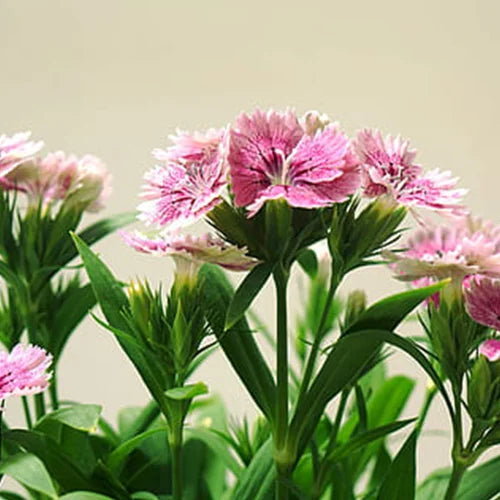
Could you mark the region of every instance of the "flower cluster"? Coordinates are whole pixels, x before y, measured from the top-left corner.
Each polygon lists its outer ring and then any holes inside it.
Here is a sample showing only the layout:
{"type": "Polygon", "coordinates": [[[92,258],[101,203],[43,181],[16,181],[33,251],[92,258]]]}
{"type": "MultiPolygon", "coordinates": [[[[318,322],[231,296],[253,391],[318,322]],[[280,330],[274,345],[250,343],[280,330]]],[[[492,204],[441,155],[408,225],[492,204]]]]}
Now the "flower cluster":
{"type": "Polygon", "coordinates": [[[48,207],[57,202],[63,202],[66,208],[76,207],[81,210],[95,212],[103,208],[104,202],[110,192],[110,175],[102,161],[93,155],[86,155],[81,158],[60,151],[48,154],[40,159],[33,156],[43,147],[41,142],[28,142],[29,133],[15,134],[12,138],[0,137],[0,182],[4,190],[14,190],[24,193],[27,197],[29,205],[34,206],[42,205],[48,207]]]}
{"type": "Polygon", "coordinates": [[[352,142],[336,123],[331,123],[327,116],[311,111],[300,118],[292,109],[282,112],[257,110],[250,114],[241,113],[232,126],[189,134],[182,131],[171,137],[172,145],[166,149],[156,149],[153,154],[159,164],[146,173],[139,218],[149,225],[155,225],[163,230],[160,239],[155,237],[148,243],[144,237],[125,235],[124,240],[140,251],[152,248],[148,253],[174,254],[179,248],[196,260],[216,262],[213,256],[214,247],[218,247],[226,268],[247,269],[258,261],[250,258],[242,265],[246,247],[234,248],[234,237],[225,241],[209,237],[198,239],[196,245],[182,244],[179,229],[210,215],[218,205],[227,203],[250,219],[255,218],[269,201],[282,200],[292,209],[316,210],[342,203],[359,193],[369,198],[380,197],[390,199],[393,206],[420,207],[455,215],[465,213],[459,202],[466,191],[455,188],[456,180],[447,172],[432,171],[426,174],[420,166],[414,164],[415,152],[409,149],[408,142],[390,137],[383,139],[379,131],[362,130],[352,142]],[[158,253],[158,244],[164,248],[158,253]]]}
{"type": "Polygon", "coordinates": [[[52,374],[48,371],[52,361],[52,356],[43,349],[37,346],[17,344],[10,353],[4,352],[0,352],[0,401],[6,399],[11,396],[18,396],[34,394],[44,391],[48,386],[52,374]]]}

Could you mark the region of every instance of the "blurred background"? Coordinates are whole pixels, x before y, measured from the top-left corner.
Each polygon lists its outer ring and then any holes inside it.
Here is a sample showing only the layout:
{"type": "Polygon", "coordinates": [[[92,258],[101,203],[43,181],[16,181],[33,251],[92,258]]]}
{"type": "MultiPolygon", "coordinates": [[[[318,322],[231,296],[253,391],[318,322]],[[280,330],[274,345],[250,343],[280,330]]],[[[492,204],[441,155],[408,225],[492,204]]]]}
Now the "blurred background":
{"type": "MultiPolygon", "coordinates": [[[[167,145],[167,136],[177,128],[189,130],[226,125],[242,110],[294,107],[301,113],[314,108],[328,114],[351,133],[361,127],[374,127],[410,138],[424,167],[452,170],[470,191],[467,201],[473,212],[498,222],[500,170],[497,164],[500,105],[499,35],[500,2],[493,0],[422,0],[415,2],[395,0],[336,2],[202,1],[46,0],[0,0],[0,134],[32,129],[34,138],[46,141],[46,152],[60,149],[78,154],[93,153],[104,159],[114,176],[114,191],[104,214],[109,215],[135,208],[143,173],[153,165],[151,149],[167,145]]],[[[105,405],[105,416],[114,419],[120,406],[146,403],[147,393],[112,337],[91,319],[85,322],[70,342],[61,364],[61,396],[105,405]]],[[[153,281],[171,282],[171,262],[133,253],[114,234],[96,248],[119,277],[147,276],[153,281]]],[[[255,409],[223,356],[217,352],[196,375],[227,401],[234,416],[255,415],[255,409]]],[[[441,403],[434,404],[420,449],[419,477],[449,461],[449,435],[433,432],[449,428],[441,403]]],[[[404,287],[379,267],[354,274],[342,290],[366,287],[370,301],[404,287]]],[[[420,407],[427,379],[406,357],[393,356],[390,371],[418,376],[418,389],[408,412],[413,417],[420,407]]],[[[273,325],[272,289],[267,289],[256,302],[257,311],[273,325]]],[[[17,402],[9,401],[8,416],[10,422],[23,422],[17,402]]],[[[290,321],[301,301],[298,295],[293,297],[290,321]]]]}

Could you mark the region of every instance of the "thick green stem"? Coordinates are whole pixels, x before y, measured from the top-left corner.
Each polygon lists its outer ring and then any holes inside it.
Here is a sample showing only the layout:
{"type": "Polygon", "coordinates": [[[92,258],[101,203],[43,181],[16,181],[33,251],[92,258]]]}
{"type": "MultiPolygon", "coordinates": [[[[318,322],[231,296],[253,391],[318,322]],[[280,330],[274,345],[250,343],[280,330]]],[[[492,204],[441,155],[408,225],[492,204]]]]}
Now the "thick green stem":
{"type": "Polygon", "coordinates": [[[49,389],[51,403],[51,407],[53,411],[57,410],[59,407],[58,396],[56,371],[54,367],[53,372],[53,374],[49,389]]]}
{"type": "Polygon", "coordinates": [[[173,500],[182,500],[183,495],[182,476],[182,452],[183,430],[183,423],[181,422],[177,429],[173,429],[169,436],[169,442],[171,453],[172,490],[172,496],[173,500]]]}
{"type": "Polygon", "coordinates": [[[460,482],[467,468],[465,464],[454,459],[454,462],[452,472],[448,486],[445,496],[445,500],[454,500],[456,496],[460,482]]]}
{"type": "Polygon", "coordinates": [[[288,490],[287,483],[290,471],[291,462],[293,458],[287,456],[287,452],[286,448],[288,429],[288,356],[287,323],[287,289],[288,277],[287,273],[283,268],[279,268],[274,274],[274,278],[277,298],[277,392],[276,423],[274,439],[274,452],[277,475],[276,486],[276,499],[285,500],[288,498],[288,490]]]}
{"type": "Polygon", "coordinates": [[[46,408],[45,404],[44,393],[39,393],[34,396],[35,404],[35,412],[37,420],[37,421],[41,419],[46,413],[46,408]]]}
{"type": "Polygon", "coordinates": [[[25,417],[26,425],[28,429],[32,429],[33,424],[32,421],[31,413],[27,396],[22,396],[22,403],[25,417]]]}

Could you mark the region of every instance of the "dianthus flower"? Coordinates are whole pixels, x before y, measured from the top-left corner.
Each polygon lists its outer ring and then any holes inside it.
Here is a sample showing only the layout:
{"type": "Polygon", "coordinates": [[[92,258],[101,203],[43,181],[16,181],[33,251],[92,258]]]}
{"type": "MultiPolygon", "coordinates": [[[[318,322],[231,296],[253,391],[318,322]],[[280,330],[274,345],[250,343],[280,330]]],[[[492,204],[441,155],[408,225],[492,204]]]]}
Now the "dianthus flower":
{"type": "Polygon", "coordinates": [[[31,159],[43,146],[43,141],[34,142],[29,140],[31,133],[29,132],[25,132],[21,133],[18,133],[10,137],[3,135],[0,136],[0,179],[13,170],[19,165],[24,162],[31,159]]]}
{"type": "Polygon", "coordinates": [[[466,276],[483,275],[495,278],[500,278],[500,241],[497,228],[479,219],[468,218],[447,226],[440,226],[430,227],[418,230],[407,242],[407,248],[404,252],[396,254],[388,253],[384,254],[392,261],[397,274],[397,278],[406,281],[417,281],[423,279],[441,279],[450,278],[460,284],[466,276]]]}
{"type": "Polygon", "coordinates": [[[74,155],[68,155],[60,151],[54,153],[50,153],[44,157],[23,163],[7,176],[8,188],[18,190],[28,195],[29,203],[36,205],[41,201],[43,205],[48,205],[57,201],[65,201],[68,205],[78,205],[91,212],[99,210],[110,191],[110,174],[101,160],[94,156],[88,154],[79,159],[74,155]]]}
{"type": "Polygon", "coordinates": [[[398,137],[387,136],[383,138],[380,131],[365,129],[358,133],[352,145],[362,164],[363,187],[365,195],[369,197],[388,196],[396,203],[411,208],[424,208],[439,212],[443,212],[455,215],[463,215],[467,212],[460,203],[467,190],[456,188],[457,179],[452,177],[451,172],[435,169],[425,173],[420,165],[415,163],[417,151],[410,148],[408,141],[398,137]]]}
{"type": "Polygon", "coordinates": [[[160,256],[166,255],[195,262],[200,265],[205,262],[216,264],[226,269],[236,271],[248,271],[259,262],[246,254],[246,248],[241,248],[230,244],[211,234],[206,234],[200,237],[174,234],[166,235],[160,235],[150,238],[138,231],[132,232],[121,231],[120,234],[125,243],[140,252],[160,256]]]}
{"type": "Polygon", "coordinates": [[[52,356],[43,349],[37,346],[17,344],[10,353],[4,352],[0,352],[0,400],[4,400],[11,396],[19,396],[33,394],[41,392],[47,388],[51,375],[48,371],[50,365],[52,361],[52,356]]]}
{"type": "Polygon", "coordinates": [[[235,205],[241,207],[246,207],[250,216],[255,215],[267,200],[285,199],[291,207],[310,208],[318,208],[344,201],[357,189],[360,183],[360,178],[357,159],[351,151],[349,140],[338,128],[335,124],[329,124],[326,118],[313,113],[307,114],[301,123],[293,111],[279,112],[271,110],[267,112],[257,110],[251,115],[241,114],[230,132],[228,159],[235,205]]]}
{"type": "Polygon", "coordinates": [[[495,362],[500,360],[500,340],[496,339],[489,339],[484,342],[480,345],[479,350],[480,354],[484,355],[490,362],[495,362]]]}
{"type": "Polygon", "coordinates": [[[154,150],[153,155],[161,163],[147,172],[144,177],[145,181],[141,197],[146,200],[138,206],[140,213],[139,218],[149,224],[154,224],[173,230],[180,228],[201,218],[222,200],[221,196],[227,185],[227,168],[224,155],[225,130],[211,129],[204,133],[189,134],[185,132],[179,132],[174,136],[169,137],[174,144],[165,150],[159,149],[154,150]]]}
{"type": "Polygon", "coordinates": [[[479,323],[494,329],[500,330],[500,281],[482,277],[476,277],[469,282],[467,287],[464,287],[465,302],[467,311],[474,320],[479,323]]]}

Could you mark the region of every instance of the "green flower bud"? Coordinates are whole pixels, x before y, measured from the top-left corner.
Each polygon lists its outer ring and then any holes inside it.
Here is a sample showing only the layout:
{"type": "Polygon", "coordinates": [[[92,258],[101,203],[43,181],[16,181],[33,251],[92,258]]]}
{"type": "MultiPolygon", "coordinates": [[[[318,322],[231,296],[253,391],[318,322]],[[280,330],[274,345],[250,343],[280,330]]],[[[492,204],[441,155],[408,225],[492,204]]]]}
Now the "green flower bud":
{"type": "Polygon", "coordinates": [[[355,322],[360,316],[366,308],[366,295],[364,291],[360,290],[354,290],[348,295],[345,312],[344,321],[344,328],[347,328],[355,322]]]}
{"type": "Polygon", "coordinates": [[[470,414],[473,418],[484,419],[489,419],[489,408],[491,403],[492,391],[492,380],[490,367],[488,362],[484,356],[479,356],[479,357],[474,364],[471,375],[468,387],[468,402],[470,414]]]}

